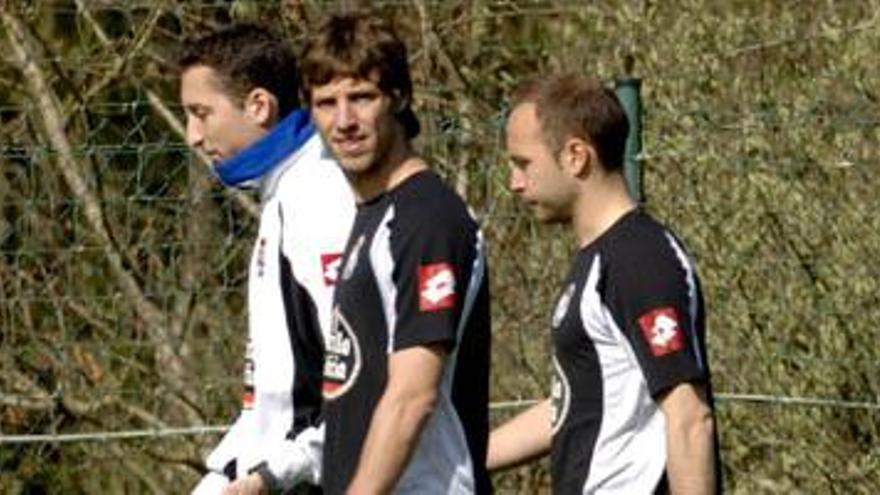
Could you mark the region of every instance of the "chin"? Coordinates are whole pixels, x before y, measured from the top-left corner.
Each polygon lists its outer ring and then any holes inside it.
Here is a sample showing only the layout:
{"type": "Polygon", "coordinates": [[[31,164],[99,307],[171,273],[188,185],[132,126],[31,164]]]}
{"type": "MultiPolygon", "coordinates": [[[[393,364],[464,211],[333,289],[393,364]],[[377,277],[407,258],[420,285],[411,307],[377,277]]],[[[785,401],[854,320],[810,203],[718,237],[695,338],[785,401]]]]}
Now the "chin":
{"type": "Polygon", "coordinates": [[[367,173],[376,168],[371,156],[363,156],[346,158],[342,158],[338,160],[341,167],[347,174],[354,175],[359,175],[367,173]]]}
{"type": "Polygon", "coordinates": [[[534,209],[533,214],[534,218],[539,222],[546,224],[554,224],[563,223],[567,221],[567,219],[551,211],[540,209],[534,209]]]}

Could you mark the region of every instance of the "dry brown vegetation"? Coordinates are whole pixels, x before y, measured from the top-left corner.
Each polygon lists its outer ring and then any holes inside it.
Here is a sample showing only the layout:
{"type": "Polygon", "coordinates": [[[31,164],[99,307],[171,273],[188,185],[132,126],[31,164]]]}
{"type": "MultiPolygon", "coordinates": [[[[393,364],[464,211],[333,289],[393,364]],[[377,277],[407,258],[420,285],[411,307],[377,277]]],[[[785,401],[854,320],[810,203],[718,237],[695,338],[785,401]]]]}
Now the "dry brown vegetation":
{"type": "MultiPolygon", "coordinates": [[[[491,246],[495,334],[492,400],[541,397],[548,387],[548,310],[573,247],[565,230],[536,226],[505,190],[505,158],[500,147],[506,94],[518,80],[556,70],[583,71],[610,80],[629,69],[643,79],[646,207],[683,234],[698,261],[708,301],[710,354],[717,392],[817,398],[857,404],[808,405],[747,401],[728,396],[717,403],[727,488],[734,493],[875,493],[880,485],[880,370],[877,357],[880,263],[878,154],[880,150],[880,1],[773,2],[757,0],[589,1],[416,0],[375,2],[396,18],[409,43],[424,131],[418,145],[481,214],[491,246]]],[[[181,143],[171,60],[182,36],[236,18],[266,20],[297,42],[333,4],[309,0],[243,1],[0,0],[0,395],[1,435],[107,432],[227,423],[235,412],[245,323],[242,291],[253,228],[253,198],[221,190],[181,143]]],[[[176,435],[128,440],[0,444],[0,493],[164,493],[184,491],[198,476],[201,455],[216,435],[176,435]]],[[[547,490],[547,471],[541,463],[495,477],[502,493],[532,493],[547,490]]]]}

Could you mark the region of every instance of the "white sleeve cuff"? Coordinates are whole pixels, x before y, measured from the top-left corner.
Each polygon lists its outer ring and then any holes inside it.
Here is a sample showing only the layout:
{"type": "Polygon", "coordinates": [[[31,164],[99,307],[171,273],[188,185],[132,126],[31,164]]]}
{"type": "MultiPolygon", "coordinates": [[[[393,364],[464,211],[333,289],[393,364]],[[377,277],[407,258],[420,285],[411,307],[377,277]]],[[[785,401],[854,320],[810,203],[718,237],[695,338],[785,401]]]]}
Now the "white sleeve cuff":
{"type": "Polygon", "coordinates": [[[317,427],[311,427],[304,430],[292,441],[286,441],[279,451],[272,452],[267,458],[266,465],[269,472],[277,479],[280,486],[283,490],[287,490],[300,483],[306,482],[315,485],[320,485],[320,480],[324,434],[324,424],[317,427]]]}

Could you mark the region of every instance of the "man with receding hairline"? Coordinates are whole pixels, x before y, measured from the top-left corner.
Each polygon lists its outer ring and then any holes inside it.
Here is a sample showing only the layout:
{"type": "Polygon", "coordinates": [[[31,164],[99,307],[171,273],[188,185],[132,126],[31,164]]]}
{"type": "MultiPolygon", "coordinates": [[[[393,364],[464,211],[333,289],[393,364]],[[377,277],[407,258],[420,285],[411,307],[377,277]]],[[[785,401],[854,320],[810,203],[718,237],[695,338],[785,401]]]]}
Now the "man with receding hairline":
{"type": "Polygon", "coordinates": [[[710,377],[704,340],[704,313],[700,284],[692,261],[678,238],[639,207],[628,195],[622,169],[628,126],[626,117],[614,94],[595,80],[572,75],[555,75],[526,84],[514,94],[505,141],[511,162],[510,189],[526,203],[540,222],[570,224],[579,247],[550,318],[554,373],[551,397],[492,431],[486,465],[493,470],[516,465],[550,452],[553,492],[559,494],[639,494],[662,493],[710,494],[721,489],[710,377]]]}

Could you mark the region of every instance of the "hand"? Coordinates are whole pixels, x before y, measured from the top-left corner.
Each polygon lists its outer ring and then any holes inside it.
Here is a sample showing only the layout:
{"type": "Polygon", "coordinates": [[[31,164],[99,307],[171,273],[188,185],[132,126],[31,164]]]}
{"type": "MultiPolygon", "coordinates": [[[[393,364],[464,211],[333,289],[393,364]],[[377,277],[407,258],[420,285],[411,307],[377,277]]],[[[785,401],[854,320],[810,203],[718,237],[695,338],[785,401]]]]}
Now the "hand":
{"type": "Polygon", "coordinates": [[[267,493],[266,487],[262,478],[258,473],[252,473],[247,476],[233,482],[223,489],[222,495],[257,495],[267,493]]]}

